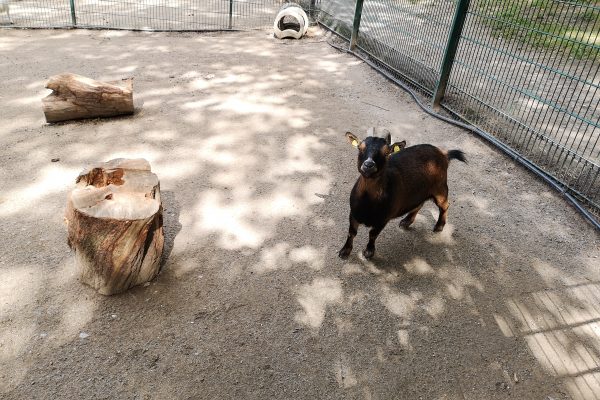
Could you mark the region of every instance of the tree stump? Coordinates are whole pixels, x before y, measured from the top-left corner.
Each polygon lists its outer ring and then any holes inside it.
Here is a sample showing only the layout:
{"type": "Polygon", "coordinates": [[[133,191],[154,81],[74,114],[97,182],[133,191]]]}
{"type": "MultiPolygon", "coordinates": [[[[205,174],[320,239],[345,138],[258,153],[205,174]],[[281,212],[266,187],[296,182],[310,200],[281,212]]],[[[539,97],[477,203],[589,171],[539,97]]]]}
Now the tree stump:
{"type": "Polygon", "coordinates": [[[119,115],[130,114],[134,113],[133,94],[133,79],[129,78],[113,82],[102,82],[74,74],[62,74],[51,77],[45,87],[54,91],[42,100],[43,110],[48,123],[68,120],[99,117],[109,117],[119,115]]]}
{"type": "Polygon", "coordinates": [[[68,230],[68,244],[75,252],[75,258],[81,281],[93,287],[100,293],[106,295],[118,293],[153,279],[160,272],[160,264],[164,241],[161,198],[158,178],[151,170],[149,163],[143,159],[115,159],[83,171],[76,180],[77,187],[69,194],[65,216],[68,230]]]}

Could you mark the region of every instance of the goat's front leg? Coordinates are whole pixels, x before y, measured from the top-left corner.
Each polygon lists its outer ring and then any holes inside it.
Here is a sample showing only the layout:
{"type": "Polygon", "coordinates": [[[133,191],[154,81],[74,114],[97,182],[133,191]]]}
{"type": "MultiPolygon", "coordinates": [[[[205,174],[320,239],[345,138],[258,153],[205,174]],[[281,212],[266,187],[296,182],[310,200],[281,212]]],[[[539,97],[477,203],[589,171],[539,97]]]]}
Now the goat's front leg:
{"type": "Polygon", "coordinates": [[[369,232],[369,241],[366,248],[363,252],[364,258],[368,259],[372,258],[375,252],[375,241],[380,233],[386,225],[384,224],[380,226],[373,226],[369,232]]]}
{"type": "Polygon", "coordinates": [[[351,213],[349,219],[350,220],[348,237],[344,245],[340,251],[339,250],[338,256],[343,259],[347,258],[351,252],[353,247],[353,240],[356,235],[359,224],[353,217],[351,213]]]}

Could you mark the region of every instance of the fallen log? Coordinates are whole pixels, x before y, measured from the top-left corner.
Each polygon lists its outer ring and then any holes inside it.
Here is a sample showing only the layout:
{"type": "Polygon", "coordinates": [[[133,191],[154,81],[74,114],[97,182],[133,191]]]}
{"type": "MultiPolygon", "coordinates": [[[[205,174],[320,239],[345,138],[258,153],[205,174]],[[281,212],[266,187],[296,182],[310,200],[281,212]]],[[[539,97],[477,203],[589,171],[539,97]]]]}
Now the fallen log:
{"type": "Polygon", "coordinates": [[[51,77],[45,87],[54,91],[42,99],[43,109],[47,123],[78,119],[101,117],[108,117],[134,113],[133,94],[133,78],[127,78],[120,81],[110,82],[102,82],[74,74],[62,74],[51,77]]]}
{"type": "Polygon", "coordinates": [[[118,293],[153,279],[159,273],[164,241],[162,211],[159,183],[157,176],[151,172],[149,163],[143,159],[115,159],[82,172],[76,180],[77,187],[69,194],[65,216],[68,232],[68,244],[75,252],[75,261],[81,281],[93,287],[100,293],[106,295],[118,293]]]}

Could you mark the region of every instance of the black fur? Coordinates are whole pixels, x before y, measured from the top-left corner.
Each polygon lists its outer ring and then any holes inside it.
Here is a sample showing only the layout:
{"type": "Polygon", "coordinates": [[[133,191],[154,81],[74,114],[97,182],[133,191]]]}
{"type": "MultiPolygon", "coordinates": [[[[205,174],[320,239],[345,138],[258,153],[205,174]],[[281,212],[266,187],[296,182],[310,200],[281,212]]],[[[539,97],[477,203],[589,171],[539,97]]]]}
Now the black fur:
{"type": "Polygon", "coordinates": [[[467,161],[464,152],[463,152],[460,150],[452,150],[448,151],[448,160],[456,159],[462,162],[467,163],[467,161]]]}

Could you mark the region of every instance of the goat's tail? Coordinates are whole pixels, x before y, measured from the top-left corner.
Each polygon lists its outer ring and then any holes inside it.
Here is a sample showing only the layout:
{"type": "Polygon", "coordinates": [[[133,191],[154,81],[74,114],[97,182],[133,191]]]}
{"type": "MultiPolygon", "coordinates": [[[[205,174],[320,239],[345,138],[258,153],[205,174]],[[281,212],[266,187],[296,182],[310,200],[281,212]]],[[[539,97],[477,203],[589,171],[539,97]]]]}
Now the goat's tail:
{"type": "Polygon", "coordinates": [[[456,159],[462,162],[467,163],[467,160],[463,151],[459,150],[449,150],[447,156],[448,160],[456,159]]]}

